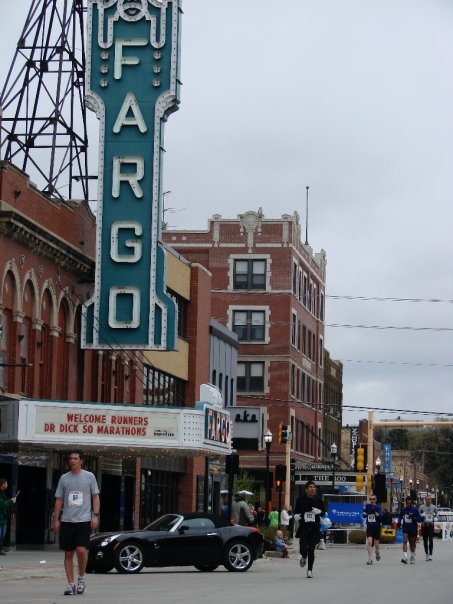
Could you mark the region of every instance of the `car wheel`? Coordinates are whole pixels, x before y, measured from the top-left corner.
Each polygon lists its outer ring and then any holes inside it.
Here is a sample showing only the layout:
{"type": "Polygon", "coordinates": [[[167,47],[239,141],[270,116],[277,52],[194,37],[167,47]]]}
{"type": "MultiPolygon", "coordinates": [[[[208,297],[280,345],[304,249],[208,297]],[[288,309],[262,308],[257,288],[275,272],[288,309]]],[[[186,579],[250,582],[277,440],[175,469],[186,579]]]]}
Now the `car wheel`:
{"type": "Polygon", "coordinates": [[[194,565],[197,570],[204,572],[210,572],[215,570],[218,566],[219,565],[194,565]]]}
{"type": "Polygon", "coordinates": [[[126,574],[126,573],[131,574],[140,572],[144,565],[144,552],[143,548],[140,544],[133,542],[125,542],[116,549],[114,555],[114,566],[119,573],[126,574]]]}
{"type": "Polygon", "coordinates": [[[237,540],[227,544],[224,555],[224,565],[228,571],[235,572],[246,572],[251,566],[254,559],[254,554],[252,549],[248,543],[244,541],[237,540]]]}

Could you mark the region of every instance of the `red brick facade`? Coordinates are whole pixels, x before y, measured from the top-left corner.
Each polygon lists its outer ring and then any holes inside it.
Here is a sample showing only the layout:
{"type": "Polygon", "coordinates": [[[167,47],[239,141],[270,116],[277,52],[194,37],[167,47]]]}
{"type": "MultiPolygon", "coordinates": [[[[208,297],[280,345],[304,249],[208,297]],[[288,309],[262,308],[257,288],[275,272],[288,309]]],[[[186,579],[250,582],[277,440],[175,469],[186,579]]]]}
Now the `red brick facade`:
{"type": "MultiPolygon", "coordinates": [[[[297,214],[283,216],[279,219],[267,219],[259,212],[246,212],[235,219],[225,219],[213,215],[207,231],[168,231],[163,234],[165,242],[190,261],[202,264],[212,273],[212,317],[240,335],[240,344],[238,361],[237,404],[267,407],[267,426],[274,435],[271,450],[271,468],[280,462],[288,465],[291,457],[301,463],[327,457],[330,445],[336,438],[331,425],[326,432],[323,402],[324,382],[324,302],[326,259],[324,251],[314,255],[310,247],[301,243],[301,229],[297,214]],[[279,422],[287,425],[293,436],[291,446],[278,445],[279,422]],[[246,372],[263,372],[256,380],[246,372]],[[260,323],[260,330],[255,329],[255,323],[260,323]],[[246,374],[243,382],[241,375],[245,370],[246,374]]],[[[264,449],[257,451],[239,450],[241,468],[262,470],[265,462],[264,449]]]]}
{"type": "MultiPolygon", "coordinates": [[[[145,372],[143,353],[135,351],[103,351],[81,350],[81,315],[84,302],[91,297],[94,282],[96,225],[94,216],[86,202],[53,200],[38,191],[23,172],[7,162],[0,162],[0,397],[5,399],[26,397],[39,399],[81,401],[129,404],[143,404],[145,372]]],[[[159,461],[157,454],[148,465],[145,458],[119,459],[117,451],[86,450],[93,468],[111,484],[112,491],[103,498],[103,518],[109,517],[115,525],[100,527],[106,530],[118,530],[119,509],[107,511],[110,501],[119,501],[118,489],[127,481],[131,504],[125,514],[136,527],[142,526],[141,510],[146,508],[146,516],[182,509],[195,510],[197,503],[197,477],[204,478],[204,457],[189,458],[173,465],[159,461]],[[148,505],[147,497],[159,494],[163,483],[166,491],[154,506],[148,505]]],[[[171,401],[175,407],[192,406],[199,400],[200,385],[209,381],[209,360],[211,301],[211,275],[203,266],[196,264],[190,267],[190,300],[183,301],[187,304],[188,379],[185,390],[185,398],[171,401]]],[[[16,470],[1,466],[2,471],[17,488],[21,472],[16,460],[16,470]]],[[[0,442],[1,452],[17,454],[19,445],[0,442]]],[[[46,451],[48,462],[43,463],[48,469],[61,452],[55,449],[46,451]]],[[[170,384],[172,378],[184,379],[171,373],[171,366],[158,367],[170,384]]],[[[41,486],[44,507],[52,500],[53,488],[47,494],[41,486]]],[[[36,454],[38,461],[33,461],[32,467],[42,462],[40,455],[30,448],[26,454],[31,458],[36,454]]],[[[50,481],[64,468],[54,465],[50,471],[50,481]]]]}

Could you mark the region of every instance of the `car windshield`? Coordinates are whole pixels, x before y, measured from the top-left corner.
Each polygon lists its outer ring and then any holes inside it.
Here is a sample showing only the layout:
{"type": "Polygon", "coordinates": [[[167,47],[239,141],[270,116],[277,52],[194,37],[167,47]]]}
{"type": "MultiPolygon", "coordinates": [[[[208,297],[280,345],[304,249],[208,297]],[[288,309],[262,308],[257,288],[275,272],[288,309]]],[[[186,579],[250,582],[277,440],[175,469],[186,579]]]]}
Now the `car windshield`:
{"type": "Polygon", "coordinates": [[[154,531],[158,531],[169,532],[182,520],[182,516],[174,514],[168,514],[163,516],[162,516],[157,519],[145,527],[145,530],[154,531]]]}

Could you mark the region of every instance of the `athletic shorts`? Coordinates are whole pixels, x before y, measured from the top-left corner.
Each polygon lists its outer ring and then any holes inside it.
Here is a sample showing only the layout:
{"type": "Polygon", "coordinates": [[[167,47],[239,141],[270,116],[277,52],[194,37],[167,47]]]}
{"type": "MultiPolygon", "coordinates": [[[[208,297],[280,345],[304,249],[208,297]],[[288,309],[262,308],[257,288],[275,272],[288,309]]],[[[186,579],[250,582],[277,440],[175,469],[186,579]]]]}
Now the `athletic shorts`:
{"type": "Polygon", "coordinates": [[[84,547],[88,549],[90,541],[91,529],[91,522],[80,522],[76,523],[64,522],[60,522],[59,543],[60,550],[67,551],[73,551],[78,547],[84,547]]]}
{"type": "Polygon", "coordinates": [[[380,539],[380,526],[378,525],[368,525],[366,531],[366,535],[367,537],[371,537],[375,540],[379,541],[380,539]]]}
{"type": "Polygon", "coordinates": [[[410,530],[406,529],[408,528],[403,528],[403,534],[406,534],[409,541],[415,540],[417,536],[417,528],[410,530]]]}

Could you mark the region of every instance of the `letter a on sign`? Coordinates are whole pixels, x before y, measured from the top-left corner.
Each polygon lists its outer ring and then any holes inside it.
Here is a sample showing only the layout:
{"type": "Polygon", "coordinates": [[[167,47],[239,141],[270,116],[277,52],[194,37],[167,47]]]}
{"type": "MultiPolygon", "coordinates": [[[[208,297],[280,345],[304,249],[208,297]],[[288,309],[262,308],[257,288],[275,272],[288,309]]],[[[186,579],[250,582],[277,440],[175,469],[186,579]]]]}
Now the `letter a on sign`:
{"type": "Polygon", "coordinates": [[[100,122],[99,167],[95,288],[93,297],[85,305],[83,315],[82,346],[86,348],[103,349],[119,348],[153,350],[174,350],[176,345],[177,309],[166,288],[166,253],[161,240],[163,124],[179,104],[179,42],[181,9],[179,0],[88,0],[87,91],[86,103],[96,114],[100,122]]]}

